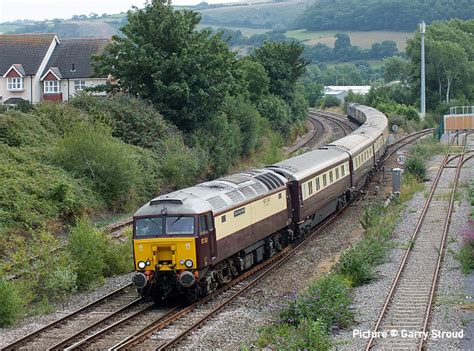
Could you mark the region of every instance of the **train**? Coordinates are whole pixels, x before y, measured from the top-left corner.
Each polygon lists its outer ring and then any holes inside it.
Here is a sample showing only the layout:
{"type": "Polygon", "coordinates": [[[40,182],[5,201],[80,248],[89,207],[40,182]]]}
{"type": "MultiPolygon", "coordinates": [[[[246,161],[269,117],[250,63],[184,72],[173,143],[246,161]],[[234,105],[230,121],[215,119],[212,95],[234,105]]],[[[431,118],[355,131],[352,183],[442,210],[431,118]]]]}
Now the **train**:
{"type": "Polygon", "coordinates": [[[193,301],[214,291],[248,269],[278,252],[286,246],[304,236],[328,216],[353,200],[357,194],[380,166],[388,141],[388,121],[384,114],[368,106],[352,104],[347,109],[348,117],[359,123],[360,127],[350,134],[325,146],[265,167],[227,176],[156,197],[141,207],[133,216],[133,252],[135,273],[132,279],[134,285],[142,295],[151,297],[157,301],[176,295],[184,296],[188,301],[193,301]]]}

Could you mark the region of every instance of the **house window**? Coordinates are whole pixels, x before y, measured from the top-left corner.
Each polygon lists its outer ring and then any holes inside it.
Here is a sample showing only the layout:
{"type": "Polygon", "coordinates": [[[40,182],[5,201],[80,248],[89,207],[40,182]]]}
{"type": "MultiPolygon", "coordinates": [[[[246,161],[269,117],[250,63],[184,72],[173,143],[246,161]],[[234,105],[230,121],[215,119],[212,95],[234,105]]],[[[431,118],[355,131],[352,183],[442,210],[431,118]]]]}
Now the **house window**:
{"type": "Polygon", "coordinates": [[[44,81],[44,93],[58,93],[60,92],[59,81],[53,80],[44,81]]]}
{"type": "Polygon", "coordinates": [[[75,79],[74,84],[75,91],[80,91],[86,88],[86,84],[84,80],[76,80],[75,79]]]}
{"type": "Polygon", "coordinates": [[[7,78],[7,89],[11,91],[13,91],[24,90],[24,86],[23,79],[24,78],[18,77],[7,78]]]}

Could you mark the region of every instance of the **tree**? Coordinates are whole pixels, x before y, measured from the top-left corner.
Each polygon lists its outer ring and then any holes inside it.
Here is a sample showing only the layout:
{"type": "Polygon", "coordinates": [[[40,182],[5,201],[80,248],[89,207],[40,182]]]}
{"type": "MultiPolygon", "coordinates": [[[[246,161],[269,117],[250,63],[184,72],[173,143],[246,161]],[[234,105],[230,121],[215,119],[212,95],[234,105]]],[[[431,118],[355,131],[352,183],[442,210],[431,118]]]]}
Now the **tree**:
{"type": "Polygon", "coordinates": [[[349,35],[344,33],[338,33],[335,35],[336,39],[334,46],[334,53],[338,53],[342,51],[349,50],[351,49],[351,43],[349,35]]]}
{"type": "Polygon", "coordinates": [[[149,99],[167,119],[176,124],[180,129],[189,132],[205,122],[218,110],[225,98],[235,87],[234,71],[236,63],[236,56],[221,39],[220,35],[212,35],[210,30],[197,31],[196,27],[200,20],[200,14],[189,11],[174,11],[169,1],[163,0],[152,0],[142,9],[135,8],[127,13],[128,23],[121,30],[124,36],[113,36],[112,41],[103,54],[97,58],[97,74],[111,74],[117,81],[118,87],[144,99],[149,99]]]}
{"type": "MultiPolygon", "coordinates": [[[[452,20],[445,22],[435,22],[427,27],[425,44],[426,50],[426,99],[428,108],[434,109],[444,100],[447,104],[452,98],[461,99],[474,99],[474,86],[473,82],[474,72],[474,48],[472,44],[472,36],[474,32],[474,20],[465,21],[457,20],[452,20]]],[[[420,36],[417,32],[414,38],[410,39],[407,44],[407,53],[411,60],[410,65],[410,82],[415,96],[419,96],[420,82],[420,36]]]]}
{"type": "Polygon", "coordinates": [[[256,49],[255,54],[255,58],[265,69],[270,80],[269,92],[276,95],[288,102],[292,100],[295,84],[305,71],[308,63],[302,56],[304,48],[302,44],[294,42],[288,43],[281,43],[267,42],[260,48],[256,49]]]}
{"type": "Polygon", "coordinates": [[[385,66],[384,75],[384,79],[386,82],[390,82],[394,81],[399,80],[405,83],[408,81],[409,75],[409,68],[410,70],[409,62],[399,57],[393,56],[395,57],[389,57],[384,60],[385,66]]]}

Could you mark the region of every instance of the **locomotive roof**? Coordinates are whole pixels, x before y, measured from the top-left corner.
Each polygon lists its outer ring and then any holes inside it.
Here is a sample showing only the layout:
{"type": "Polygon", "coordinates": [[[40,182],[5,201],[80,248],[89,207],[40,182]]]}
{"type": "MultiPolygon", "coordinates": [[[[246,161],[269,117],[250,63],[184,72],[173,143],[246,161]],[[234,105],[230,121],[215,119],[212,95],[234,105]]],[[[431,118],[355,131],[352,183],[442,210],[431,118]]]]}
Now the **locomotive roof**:
{"type": "Polygon", "coordinates": [[[223,212],[229,209],[252,200],[262,195],[272,192],[276,189],[285,187],[286,183],[285,178],[268,170],[252,170],[250,171],[241,173],[221,178],[169,193],[169,194],[158,196],[140,208],[135,214],[135,216],[146,216],[159,215],[165,212],[169,215],[178,214],[198,214],[210,211],[217,212],[223,212]]]}
{"type": "Polygon", "coordinates": [[[348,154],[341,150],[334,148],[320,148],[315,150],[302,154],[280,162],[267,168],[286,176],[290,180],[294,180],[298,181],[306,178],[339,162],[342,162],[349,159],[348,154]]]}

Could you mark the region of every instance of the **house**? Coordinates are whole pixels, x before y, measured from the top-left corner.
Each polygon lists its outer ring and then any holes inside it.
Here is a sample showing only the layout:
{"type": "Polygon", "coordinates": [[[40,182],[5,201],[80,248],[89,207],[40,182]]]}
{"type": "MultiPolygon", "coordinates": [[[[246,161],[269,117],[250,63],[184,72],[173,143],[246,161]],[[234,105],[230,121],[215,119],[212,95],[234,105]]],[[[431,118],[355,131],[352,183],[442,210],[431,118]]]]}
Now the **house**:
{"type": "Polygon", "coordinates": [[[98,38],[84,39],[65,39],[61,40],[54,34],[23,34],[15,35],[1,34],[0,39],[0,103],[7,104],[16,104],[23,101],[34,103],[42,101],[66,101],[77,92],[87,87],[91,87],[103,84],[107,81],[107,77],[99,78],[93,77],[93,73],[91,57],[101,53],[105,47],[109,43],[109,39],[98,38]]]}

